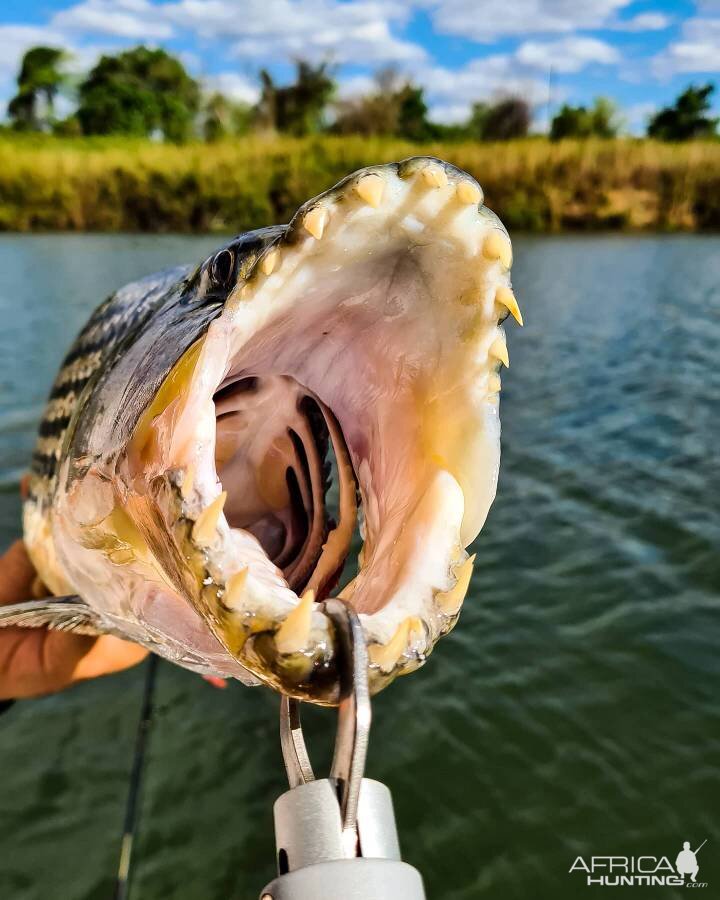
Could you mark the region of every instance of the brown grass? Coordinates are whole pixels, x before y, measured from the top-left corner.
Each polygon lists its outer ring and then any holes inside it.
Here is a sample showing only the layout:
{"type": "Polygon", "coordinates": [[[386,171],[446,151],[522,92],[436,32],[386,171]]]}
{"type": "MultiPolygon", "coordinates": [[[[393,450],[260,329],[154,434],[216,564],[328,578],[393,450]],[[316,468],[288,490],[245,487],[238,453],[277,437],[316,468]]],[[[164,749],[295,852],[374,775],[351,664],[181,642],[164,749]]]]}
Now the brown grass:
{"type": "Polygon", "coordinates": [[[49,230],[132,231],[236,231],[287,220],[299,204],[360,166],[423,154],[439,156],[471,172],[483,186],[487,202],[511,228],[542,232],[569,229],[634,229],[695,230],[720,228],[720,143],[702,142],[674,145],[638,140],[548,142],[542,138],[496,144],[472,143],[415,145],[396,140],[347,137],[301,139],[252,137],[210,145],[173,146],[126,140],[73,140],[4,137],[0,139],[0,229],[22,231],[49,230]]]}

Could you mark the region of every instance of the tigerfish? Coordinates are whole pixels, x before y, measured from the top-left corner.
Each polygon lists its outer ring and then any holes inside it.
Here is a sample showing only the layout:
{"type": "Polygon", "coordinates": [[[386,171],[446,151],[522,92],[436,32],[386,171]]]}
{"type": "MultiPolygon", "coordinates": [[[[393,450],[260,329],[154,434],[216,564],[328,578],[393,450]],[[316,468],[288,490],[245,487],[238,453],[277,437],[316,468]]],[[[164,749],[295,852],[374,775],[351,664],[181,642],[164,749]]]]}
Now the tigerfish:
{"type": "Polygon", "coordinates": [[[483,205],[482,189],[470,175],[433,157],[414,157],[398,163],[363,168],[300,207],[289,223],[240,234],[197,267],[174,268],[119,289],[97,309],[67,354],[53,387],[39,431],[24,514],[24,539],[32,561],[54,597],[3,608],[0,624],[51,627],[127,638],[190,670],[267,685],[299,699],[327,705],[338,701],[337,638],[321,601],[335,595],[358,613],[368,645],[371,691],[422,665],[438,639],[456,624],[475,560],[465,550],[481,530],[496,492],[499,463],[499,367],[510,364],[502,322],[510,314],[523,323],[510,283],[511,244],[501,221],[483,205]],[[362,542],[355,577],[337,589],[356,528],[362,542]]]}

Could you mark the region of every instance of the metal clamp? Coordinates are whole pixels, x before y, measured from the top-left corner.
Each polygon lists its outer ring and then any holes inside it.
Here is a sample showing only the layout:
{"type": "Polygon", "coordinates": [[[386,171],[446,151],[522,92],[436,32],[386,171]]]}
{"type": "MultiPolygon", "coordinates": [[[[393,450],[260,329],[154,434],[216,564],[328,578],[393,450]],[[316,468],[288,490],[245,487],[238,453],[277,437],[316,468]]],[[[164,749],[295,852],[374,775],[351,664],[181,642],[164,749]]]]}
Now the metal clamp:
{"type": "MultiPolygon", "coordinates": [[[[358,616],[348,605],[337,599],[329,599],[323,604],[324,610],[335,626],[340,651],[340,697],[336,740],[330,776],[337,786],[343,833],[349,848],[357,844],[357,815],[359,795],[365,767],[372,714],[368,682],[368,657],[364,634],[358,616]]],[[[280,721],[281,748],[291,789],[315,779],[302,731],[299,701],[283,696],[281,700],[280,721]]]]}
{"type": "Polygon", "coordinates": [[[281,745],[290,788],[274,802],[274,815],[278,876],[261,891],[261,900],[425,900],[422,879],[416,869],[401,860],[391,795],[385,784],[363,777],[367,753],[371,714],[367,672],[368,658],[363,631],[357,615],[344,602],[334,599],[324,602],[324,610],[336,628],[340,689],[337,732],[330,777],[315,779],[301,727],[299,701],[283,697],[281,703],[281,745]]]}

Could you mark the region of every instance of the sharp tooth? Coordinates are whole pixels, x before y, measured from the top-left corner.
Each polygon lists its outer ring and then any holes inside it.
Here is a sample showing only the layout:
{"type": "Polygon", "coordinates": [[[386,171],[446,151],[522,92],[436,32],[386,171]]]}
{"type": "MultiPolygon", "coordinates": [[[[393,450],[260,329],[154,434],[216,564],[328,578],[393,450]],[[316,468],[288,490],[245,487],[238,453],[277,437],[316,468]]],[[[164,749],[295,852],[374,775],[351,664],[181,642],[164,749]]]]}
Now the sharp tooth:
{"type": "Polygon", "coordinates": [[[381,176],[373,174],[368,174],[359,179],[355,186],[355,191],[361,199],[373,208],[378,208],[382,200],[384,188],[384,183],[381,176]]]}
{"type": "Polygon", "coordinates": [[[502,286],[497,289],[495,298],[496,302],[506,307],[520,326],[523,326],[523,318],[516,299],[511,289],[506,286],[502,286]]]}
{"type": "Polygon", "coordinates": [[[498,259],[505,268],[510,269],[512,262],[512,249],[509,241],[499,230],[493,230],[485,239],[483,246],[483,254],[487,259],[492,260],[498,259]]]}
{"type": "Polygon", "coordinates": [[[277,250],[272,250],[264,257],[261,263],[261,271],[267,276],[271,275],[275,268],[279,255],[277,250]]]}
{"type": "Polygon", "coordinates": [[[501,388],[501,379],[498,374],[493,372],[489,374],[488,381],[488,391],[492,394],[500,392],[501,388]]]}
{"type": "Polygon", "coordinates": [[[326,224],[327,224],[328,214],[326,210],[320,207],[315,207],[304,217],[303,226],[315,239],[319,240],[322,238],[326,224]]]}
{"type": "Polygon", "coordinates": [[[506,368],[509,368],[509,357],[506,343],[503,337],[497,337],[489,348],[488,355],[499,360],[504,364],[506,368]]]}
{"type": "Polygon", "coordinates": [[[384,671],[391,671],[408,646],[411,633],[421,629],[423,625],[418,617],[407,617],[398,627],[395,633],[388,643],[384,645],[378,644],[371,644],[368,649],[369,658],[372,663],[376,664],[384,671]]]}
{"type": "Polygon", "coordinates": [[[219,517],[222,512],[227,496],[227,492],[223,490],[200,514],[194,524],[192,531],[192,537],[195,542],[202,546],[209,546],[214,540],[217,533],[217,525],[219,517]]]}
{"type": "Polygon", "coordinates": [[[441,166],[432,164],[425,167],[422,171],[422,175],[427,185],[434,188],[438,188],[446,186],[448,182],[447,174],[441,166]]]}
{"type": "Polygon", "coordinates": [[[301,651],[307,647],[310,634],[315,595],[314,590],[308,590],[302,596],[299,602],[291,611],[279,627],[275,635],[275,643],[278,650],[281,654],[289,654],[301,651]]]}
{"type": "Polygon", "coordinates": [[[482,197],[482,193],[479,187],[475,184],[467,180],[463,180],[457,184],[457,195],[460,202],[467,204],[478,205],[481,201],[482,197]]]}
{"type": "Polygon", "coordinates": [[[190,494],[194,485],[195,475],[195,467],[193,464],[189,464],[186,468],[182,478],[181,486],[180,487],[181,495],[185,500],[190,494]]]}
{"type": "Polygon", "coordinates": [[[443,613],[447,615],[455,615],[459,610],[462,605],[464,599],[471,579],[475,558],[475,554],[464,561],[455,574],[457,579],[455,584],[450,590],[436,594],[435,599],[436,603],[443,613]]]}
{"type": "Polygon", "coordinates": [[[248,567],[246,566],[229,578],[226,583],[223,601],[228,608],[239,607],[242,601],[248,574],[248,567]]]}
{"type": "Polygon", "coordinates": [[[241,299],[249,299],[251,292],[251,288],[249,284],[244,284],[240,291],[240,295],[241,299]]]}

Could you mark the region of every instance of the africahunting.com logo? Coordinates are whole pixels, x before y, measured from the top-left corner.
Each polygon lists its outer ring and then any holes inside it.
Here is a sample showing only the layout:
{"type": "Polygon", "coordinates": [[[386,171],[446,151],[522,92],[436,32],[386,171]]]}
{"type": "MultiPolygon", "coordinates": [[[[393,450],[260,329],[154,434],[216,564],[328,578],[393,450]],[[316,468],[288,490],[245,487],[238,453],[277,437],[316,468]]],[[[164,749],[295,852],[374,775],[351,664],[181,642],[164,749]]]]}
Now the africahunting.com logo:
{"type": "Polygon", "coordinates": [[[569,870],[570,873],[580,873],[584,875],[588,886],[607,886],[611,887],[626,886],[684,886],[688,888],[706,888],[708,883],[696,880],[699,870],[697,855],[707,841],[707,838],[693,851],[689,841],[685,841],[675,860],[674,867],[668,856],[594,856],[586,858],[578,855],[569,870]]]}

